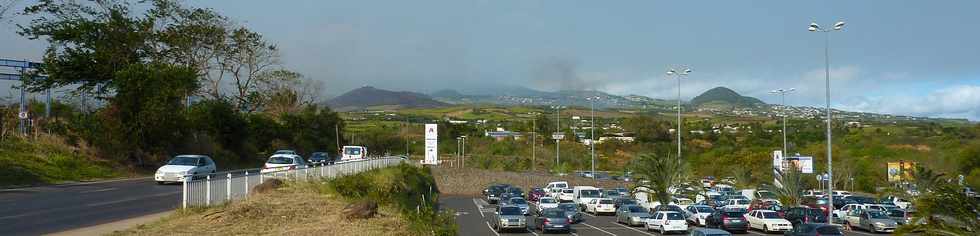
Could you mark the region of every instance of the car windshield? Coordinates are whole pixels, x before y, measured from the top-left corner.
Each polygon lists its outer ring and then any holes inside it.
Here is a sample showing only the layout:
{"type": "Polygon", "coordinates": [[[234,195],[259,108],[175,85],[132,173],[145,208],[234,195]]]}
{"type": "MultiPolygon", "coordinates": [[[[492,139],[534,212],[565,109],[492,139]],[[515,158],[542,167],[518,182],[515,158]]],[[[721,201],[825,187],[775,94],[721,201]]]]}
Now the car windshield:
{"type": "Polygon", "coordinates": [[[736,204],[743,205],[749,204],[751,202],[748,200],[736,200],[736,202],[735,200],[736,204]]]}
{"type": "Polygon", "coordinates": [[[325,159],[327,156],[327,154],[322,152],[314,152],[316,153],[312,153],[311,156],[312,159],[325,159]]]}
{"type": "Polygon", "coordinates": [[[580,191],[580,195],[581,197],[590,198],[595,198],[600,197],[600,191],[598,190],[582,190],[580,191]]]}
{"type": "Polygon", "coordinates": [[[763,218],[768,219],[775,219],[782,218],[777,214],[779,213],[773,212],[763,212],[763,218]]]}
{"type": "Polygon", "coordinates": [[[638,203],[636,201],[632,199],[623,198],[622,197],[620,201],[619,199],[620,204],[625,205],[634,204],[638,203]]]}
{"type": "Polygon", "coordinates": [[[684,220],[684,218],[682,214],[673,212],[669,212],[671,213],[667,213],[667,219],[670,220],[684,220]]]}
{"type": "Polygon", "coordinates": [[[630,212],[639,213],[643,212],[647,212],[647,209],[644,208],[640,206],[631,206],[628,208],[630,212]]]}
{"type": "Polygon", "coordinates": [[[512,188],[508,190],[510,191],[508,192],[513,193],[517,193],[519,194],[524,192],[521,189],[517,188],[512,188]]]}
{"type": "Polygon", "coordinates": [[[889,217],[883,212],[879,211],[869,211],[868,214],[871,219],[885,219],[889,217]]]}
{"type": "Polygon", "coordinates": [[[568,211],[577,211],[578,208],[577,207],[575,204],[559,204],[558,208],[568,211]]]}
{"type": "Polygon", "coordinates": [[[510,202],[512,204],[527,204],[526,200],[521,198],[514,198],[516,199],[511,199],[510,202]]]}
{"type": "Polygon", "coordinates": [[[344,151],[345,154],[348,155],[361,155],[361,149],[359,148],[346,148],[344,151]]]}
{"type": "Polygon", "coordinates": [[[742,212],[732,211],[728,211],[730,212],[723,212],[724,216],[729,217],[742,217],[744,213],[742,212]]]}
{"type": "Polygon", "coordinates": [[[177,165],[192,166],[196,166],[198,163],[200,158],[198,157],[176,157],[168,162],[167,164],[170,165],[177,165]]]}
{"type": "Polygon", "coordinates": [[[543,198],[538,201],[541,203],[557,203],[557,201],[555,199],[551,198],[543,198]]]}
{"type": "Polygon", "coordinates": [[[618,191],[612,190],[608,190],[610,191],[606,191],[605,194],[608,197],[613,197],[620,196],[620,193],[618,191]]]}
{"type": "Polygon", "coordinates": [[[608,199],[602,199],[604,200],[600,200],[599,203],[600,204],[613,204],[613,201],[608,199]]]}
{"type": "Polygon", "coordinates": [[[499,211],[499,214],[502,215],[523,215],[523,214],[520,208],[514,207],[501,207],[499,211]]]}
{"type": "Polygon", "coordinates": [[[905,217],[905,212],[900,210],[891,210],[888,215],[892,217],[905,217]]]}
{"type": "Polygon", "coordinates": [[[565,216],[564,211],[554,210],[547,210],[543,212],[542,211],[542,215],[547,218],[564,218],[565,216]]]}
{"type": "Polygon", "coordinates": [[[267,162],[267,163],[272,164],[293,164],[293,158],[285,157],[271,157],[267,162]]]}
{"type": "Polygon", "coordinates": [[[697,212],[702,213],[710,213],[714,212],[714,209],[710,208],[712,207],[704,206],[698,206],[700,207],[696,207],[697,211],[697,212]]]}
{"type": "Polygon", "coordinates": [[[573,193],[573,190],[569,189],[566,189],[562,190],[562,193],[573,193]]]}

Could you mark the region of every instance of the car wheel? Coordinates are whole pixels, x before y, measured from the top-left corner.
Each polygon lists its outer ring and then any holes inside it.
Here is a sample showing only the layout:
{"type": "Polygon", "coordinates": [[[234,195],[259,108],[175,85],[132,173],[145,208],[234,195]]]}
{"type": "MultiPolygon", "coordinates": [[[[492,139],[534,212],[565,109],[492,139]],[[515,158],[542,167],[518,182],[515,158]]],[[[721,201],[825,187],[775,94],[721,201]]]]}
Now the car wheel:
{"type": "Polygon", "coordinates": [[[661,225],[660,228],[660,233],[661,235],[665,235],[666,233],[664,226],[661,225]]]}
{"type": "Polygon", "coordinates": [[[155,182],[159,185],[163,185],[166,183],[163,181],[157,181],[155,182]]]}
{"type": "Polygon", "coordinates": [[[646,230],[647,231],[651,231],[653,230],[649,227],[649,223],[645,222],[644,223],[644,227],[646,230]]]}
{"type": "Polygon", "coordinates": [[[767,225],[764,225],[763,230],[764,233],[770,233],[770,232],[767,225]]]}

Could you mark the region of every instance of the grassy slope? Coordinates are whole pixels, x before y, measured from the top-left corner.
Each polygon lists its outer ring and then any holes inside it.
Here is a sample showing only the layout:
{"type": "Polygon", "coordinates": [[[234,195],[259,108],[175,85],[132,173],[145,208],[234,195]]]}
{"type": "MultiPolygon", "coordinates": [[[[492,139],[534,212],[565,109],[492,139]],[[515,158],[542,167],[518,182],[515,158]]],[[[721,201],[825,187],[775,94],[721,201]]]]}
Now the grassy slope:
{"type": "Polygon", "coordinates": [[[107,161],[94,159],[87,155],[80,154],[56,140],[41,138],[36,141],[29,142],[24,140],[9,137],[4,141],[0,143],[0,180],[0,187],[5,187],[39,184],[94,180],[126,176],[127,174],[118,167],[114,167],[107,161]]]}

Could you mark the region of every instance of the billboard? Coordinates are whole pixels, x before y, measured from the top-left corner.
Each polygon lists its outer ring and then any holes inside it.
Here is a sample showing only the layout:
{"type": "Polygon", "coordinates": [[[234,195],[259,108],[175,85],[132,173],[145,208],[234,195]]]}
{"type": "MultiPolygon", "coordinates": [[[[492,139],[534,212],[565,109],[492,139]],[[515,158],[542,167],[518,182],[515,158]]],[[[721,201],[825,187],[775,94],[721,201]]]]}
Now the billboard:
{"type": "Polygon", "coordinates": [[[438,138],[437,124],[425,124],[425,158],[422,164],[427,164],[434,165],[438,164],[438,151],[437,153],[438,146],[437,142],[438,138]]]}
{"type": "Polygon", "coordinates": [[[911,181],[914,179],[912,174],[913,174],[916,162],[900,160],[896,162],[887,162],[887,177],[889,182],[898,182],[911,181]]]}
{"type": "Polygon", "coordinates": [[[777,174],[784,172],[789,168],[795,166],[802,173],[810,174],[814,173],[813,161],[813,157],[807,156],[795,156],[783,157],[781,151],[774,151],[773,156],[773,167],[777,174]]]}

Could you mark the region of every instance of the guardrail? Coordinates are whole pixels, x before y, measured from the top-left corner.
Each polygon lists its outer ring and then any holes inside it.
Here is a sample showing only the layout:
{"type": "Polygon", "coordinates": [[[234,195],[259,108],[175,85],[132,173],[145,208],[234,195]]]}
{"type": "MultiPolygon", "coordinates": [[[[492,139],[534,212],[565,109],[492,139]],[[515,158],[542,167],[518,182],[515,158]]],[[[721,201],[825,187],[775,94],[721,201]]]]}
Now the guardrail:
{"type": "Polygon", "coordinates": [[[249,190],[271,178],[305,181],[327,179],[353,174],[374,169],[397,165],[404,162],[412,163],[400,157],[384,157],[386,158],[358,160],[339,162],[330,165],[323,163],[308,167],[287,170],[267,171],[263,172],[261,168],[227,171],[207,174],[189,175],[184,178],[182,193],[182,209],[191,206],[207,206],[219,204],[248,197],[249,190]]]}

